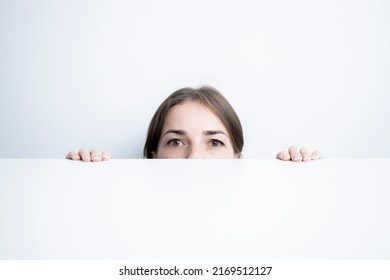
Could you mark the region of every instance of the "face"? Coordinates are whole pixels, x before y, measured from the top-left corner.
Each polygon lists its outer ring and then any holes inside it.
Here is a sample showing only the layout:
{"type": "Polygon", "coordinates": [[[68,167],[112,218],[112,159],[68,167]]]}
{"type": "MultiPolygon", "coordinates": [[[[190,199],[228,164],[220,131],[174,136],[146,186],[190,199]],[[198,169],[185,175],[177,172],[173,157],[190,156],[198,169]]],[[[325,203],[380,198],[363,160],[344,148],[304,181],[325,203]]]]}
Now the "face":
{"type": "Polygon", "coordinates": [[[213,158],[239,158],[239,155],[234,153],[234,150],[226,128],[216,115],[205,106],[197,102],[185,102],[171,108],[167,116],[162,130],[162,134],[159,141],[157,151],[153,153],[153,158],[174,158],[178,159],[213,158]]]}

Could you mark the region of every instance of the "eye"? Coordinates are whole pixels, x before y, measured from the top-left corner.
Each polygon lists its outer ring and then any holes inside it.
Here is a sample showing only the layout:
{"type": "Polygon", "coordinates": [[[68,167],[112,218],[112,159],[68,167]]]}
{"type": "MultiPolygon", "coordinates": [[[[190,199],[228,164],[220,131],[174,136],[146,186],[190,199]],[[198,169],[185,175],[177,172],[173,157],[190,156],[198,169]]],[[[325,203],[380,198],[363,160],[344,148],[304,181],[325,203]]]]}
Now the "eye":
{"type": "Polygon", "coordinates": [[[169,146],[175,146],[173,147],[177,146],[181,146],[185,144],[180,140],[178,139],[172,139],[168,141],[167,144],[169,146]]]}
{"type": "Polygon", "coordinates": [[[221,141],[216,139],[212,139],[210,142],[210,145],[214,147],[220,147],[226,145],[221,141]]]}

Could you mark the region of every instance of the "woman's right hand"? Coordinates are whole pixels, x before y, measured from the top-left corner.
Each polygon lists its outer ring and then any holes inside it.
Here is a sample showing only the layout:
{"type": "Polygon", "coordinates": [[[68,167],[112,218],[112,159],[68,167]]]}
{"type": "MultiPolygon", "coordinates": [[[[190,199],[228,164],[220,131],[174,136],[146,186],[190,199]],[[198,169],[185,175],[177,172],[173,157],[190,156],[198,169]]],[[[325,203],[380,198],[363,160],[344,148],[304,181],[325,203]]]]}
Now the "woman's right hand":
{"type": "Polygon", "coordinates": [[[66,159],[77,160],[81,160],[87,162],[95,162],[106,161],[111,159],[111,153],[107,151],[80,149],[82,150],[76,151],[72,151],[67,154],[66,159]]]}
{"type": "Polygon", "coordinates": [[[287,150],[289,151],[282,151],[277,154],[276,158],[280,160],[287,161],[300,162],[304,162],[321,159],[323,158],[323,156],[321,152],[317,150],[315,150],[311,152],[306,148],[300,148],[297,146],[292,146],[287,150]]]}

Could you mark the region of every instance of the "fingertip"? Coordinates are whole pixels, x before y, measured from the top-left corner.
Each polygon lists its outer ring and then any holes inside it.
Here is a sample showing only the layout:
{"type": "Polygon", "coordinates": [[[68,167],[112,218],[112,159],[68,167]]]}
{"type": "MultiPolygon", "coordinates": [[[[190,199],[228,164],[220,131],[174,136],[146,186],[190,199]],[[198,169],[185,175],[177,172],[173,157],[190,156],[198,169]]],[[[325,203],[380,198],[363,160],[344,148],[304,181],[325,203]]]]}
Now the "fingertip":
{"type": "Polygon", "coordinates": [[[286,161],[290,160],[290,156],[288,152],[284,151],[282,151],[278,153],[276,157],[277,159],[281,160],[286,161]]]}
{"type": "Polygon", "coordinates": [[[324,158],[323,157],[323,156],[320,151],[316,150],[314,152],[313,150],[312,157],[311,155],[312,160],[316,160],[324,158]]]}
{"type": "Polygon", "coordinates": [[[91,158],[93,162],[100,162],[102,159],[102,155],[101,151],[97,150],[92,150],[90,154],[91,154],[91,158]]]}
{"type": "Polygon", "coordinates": [[[78,153],[79,156],[82,161],[86,162],[90,162],[91,160],[90,151],[85,149],[80,149],[78,153]]]}
{"type": "Polygon", "coordinates": [[[90,162],[91,161],[91,157],[89,153],[87,154],[83,153],[85,154],[81,154],[81,160],[85,162],[90,162]]]}
{"type": "Polygon", "coordinates": [[[304,147],[300,149],[300,153],[302,157],[302,161],[306,162],[311,161],[311,154],[310,154],[308,149],[305,147],[304,147]]]}
{"type": "Polygon", "coordinates": [[[292,159],[293,162],[301,162],[302,161],[302,157],[300,156],[294,156],[292,159]]]}
{"type": "Polygon", "coordinates": [[[94,155],[92,158],[92,162],[100,162],[102,159],[102,157],[98,155],[94,155]]]}
{"type": "Polygon", "coordinates": [[[74,151],[72,151],[68,153],[66,157],[66,159],[75,160],[80,160],[80,158],[78,154],[78,152],[74,151]]]}
{"type": "Polygon", "coordinates": [[[312,160],[312,158],[308,156],[304,156],[302,160],[302,161],[307,162],[312,160]]]}
{"type": "Polygon", "coordinates": [[[65,159],[72,159],[71,153],[73,152],[70,152],[66,155],[65,159]]]}
{"type": "Polygon", "coordinates": [[[72,160],[80,160],[81,159],[79,155],[78,156],[78,152],[77,154],[76,152],[72,154],[72,160]]]}
{"type": "Polygon", "coordinates": [[[112,157],[111,153],[107,151],[103,151],[102,154],[102,159],[103,161],[110,160],[112,157]]]}

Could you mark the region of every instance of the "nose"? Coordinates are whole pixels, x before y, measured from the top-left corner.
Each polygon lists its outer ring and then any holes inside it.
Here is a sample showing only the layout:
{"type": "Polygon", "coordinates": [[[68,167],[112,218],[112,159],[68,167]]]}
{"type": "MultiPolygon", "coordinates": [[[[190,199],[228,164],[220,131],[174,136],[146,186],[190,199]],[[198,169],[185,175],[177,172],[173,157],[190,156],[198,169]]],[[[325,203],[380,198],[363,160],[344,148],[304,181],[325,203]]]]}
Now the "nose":
{"type": "Polygon", "coordinates": [[[199,146],[192,146],[189,151],[188,156],[187,154],[187,159],[199,159],[204,158],[203,151],[203,149],[199,146]]]}

